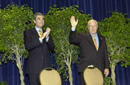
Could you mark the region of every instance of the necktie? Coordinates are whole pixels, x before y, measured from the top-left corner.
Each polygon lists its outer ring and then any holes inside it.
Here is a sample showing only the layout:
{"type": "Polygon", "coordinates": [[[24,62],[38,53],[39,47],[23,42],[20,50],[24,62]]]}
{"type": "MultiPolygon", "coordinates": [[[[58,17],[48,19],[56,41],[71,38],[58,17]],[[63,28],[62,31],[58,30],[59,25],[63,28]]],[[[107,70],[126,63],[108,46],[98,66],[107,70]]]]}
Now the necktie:
{"type": "Polygon", "coordinates": [[[39,32],[39,37],[42,37],[42,33],[40,29],[39,32]]]}
{"type": "Polygon", "coordinates": [[[97,45],[95,37],[95,35],[93,35],[93,41],[96,48],[97,51],[97,45]]]}

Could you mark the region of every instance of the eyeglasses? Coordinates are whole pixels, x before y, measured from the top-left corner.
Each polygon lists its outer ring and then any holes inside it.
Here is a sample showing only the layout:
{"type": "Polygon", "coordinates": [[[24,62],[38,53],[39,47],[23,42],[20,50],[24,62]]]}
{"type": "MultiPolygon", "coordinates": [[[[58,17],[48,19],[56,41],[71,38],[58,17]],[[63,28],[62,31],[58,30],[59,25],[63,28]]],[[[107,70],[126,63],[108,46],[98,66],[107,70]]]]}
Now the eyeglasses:
{"type": "Polygon", "coordinates": [[[97,27],[97,25],[92,25],[94,26],[90,25],[89,27],[97,27]]]}

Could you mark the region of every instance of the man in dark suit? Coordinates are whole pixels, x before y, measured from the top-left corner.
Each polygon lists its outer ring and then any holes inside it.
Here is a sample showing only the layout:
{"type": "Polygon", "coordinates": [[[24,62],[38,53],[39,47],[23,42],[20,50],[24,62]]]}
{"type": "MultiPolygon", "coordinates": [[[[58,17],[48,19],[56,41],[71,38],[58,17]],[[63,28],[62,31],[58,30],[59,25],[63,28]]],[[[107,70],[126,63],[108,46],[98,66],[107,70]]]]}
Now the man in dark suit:
{"type": "Polygon", "coordinates": [[[81,85],[85,85],[83,78],[83,71],[84,71],[86,67],[91,66],[97,67],[101,72],[105,74],[105,76],[108,76],[109,72],[109,62],[108,58],[107,49],[105,38],[105,37],[99,34],[97,34],[98,24],[96,20],[93,20],[93,19],[88,22],[88,31],[90,32],[80,33],[80,34],[76,36],[76,27],[78,23],[78,18],[76,21],[74,16],[72,16],[70,20],[72,28],[71,29],[70,36],[69,34],[69,39],[70,43],[75,44],[80,46],[81,53],[79,66],[79,70],[81,78],[81,85]]]}
{"type": "Polygon", "coordinates": [[[36,13],[34,16],[34,17],[33,21],[34,19],[35,27],[31,29],[29,29],[24,31],[24,41],[26,50],[29,52],[27,61],[26,72],[27,73],[29,77],[30,85],[39,85],[39,75],[40,71],[46,67],[51,67],[51,57],[49,51],[49,50],[53,50],[54,49],[54,45],[53,41],[51,37],[50,30],[50,28],[48,28],[45,30],[42,29],[42,28],[44,24],[44,15],[43,15],[40,13],[36,13]]]}

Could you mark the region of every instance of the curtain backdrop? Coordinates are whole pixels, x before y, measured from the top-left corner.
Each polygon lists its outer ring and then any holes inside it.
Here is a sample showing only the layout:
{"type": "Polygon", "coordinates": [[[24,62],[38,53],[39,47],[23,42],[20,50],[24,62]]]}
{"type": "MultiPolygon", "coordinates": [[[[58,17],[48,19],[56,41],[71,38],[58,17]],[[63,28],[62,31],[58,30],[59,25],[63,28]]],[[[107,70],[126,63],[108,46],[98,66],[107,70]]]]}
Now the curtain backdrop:
{"type": "MultiPolygon", "coordinates": [[[[2,9],[6,7],[9,3],[11,6],[12,2],[13,2],[19,6],[19,7],[24,4],[27,4],[28,6],[33,8],[33,12],[40,12],[44,14],[45,14],[49,11],[49,7],[54,5],[54,3],[58,7],[66,6],[67,7],[74,5],[78,5],[79,6],[79,10],[81,10],[85,13],[83,14],[91,14],[91,15],[95,20],[100,21],[107,17],[111,16],[111,14],[107,12],[117,11],[121,13],[127,13],[127,17],[130,18],[130,0],[0,0],[0,8],[2,9]]],[[[8,85],[20,85],[20,82],[18,69],[15,62],[13,64],[12,61],[8,61],[7,64],[2,63],[2,65],[0,67],[0,81],[7,81],[8,85]]],[[[117,85],[130,85],[130,67],[126,68],[120,66],[122,65],[119,63],[118,63],[115,70],[116,75],[116,79],[117,85]]],[[[72,69],[73,75],[73,85],[80,85],[80,78],[78,74],[78,67],[77,65],[73,65],[73,71],[72,69]]],[[[29,81],[25,74],[26,62],[27,62],[25,59],[23,70],[25,78],[25,84],[28,85],[29,85],[29,81]]],[[[52,59],[52,63],[54,64],[54,68],[56,69],[55,58],[54,60],[53,54],[55,53],[51,53],[52,59]]],[[[69,81],[65,82],[63,78],[62,81],[63,85],[69,85],[69,81]]],[[[1,59],[1,55],[0,53],[0,57],[1,59]]]]}

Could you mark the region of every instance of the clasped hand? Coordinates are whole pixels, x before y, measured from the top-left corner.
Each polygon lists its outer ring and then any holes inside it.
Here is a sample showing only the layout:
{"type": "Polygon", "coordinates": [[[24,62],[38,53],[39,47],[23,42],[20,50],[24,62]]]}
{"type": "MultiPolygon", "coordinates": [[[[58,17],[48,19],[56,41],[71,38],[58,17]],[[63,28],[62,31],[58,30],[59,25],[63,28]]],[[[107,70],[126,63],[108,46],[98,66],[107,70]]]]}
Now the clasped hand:
{"type": "Polygon", "coordinates": [[[51,30],[49,29],[51,28],[46,28],[46,32],[44,32],[41,38],[43,40],[45,37],[48,38],[51,30]]]}

